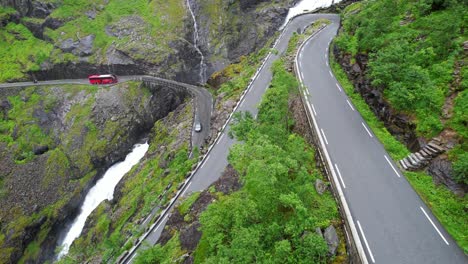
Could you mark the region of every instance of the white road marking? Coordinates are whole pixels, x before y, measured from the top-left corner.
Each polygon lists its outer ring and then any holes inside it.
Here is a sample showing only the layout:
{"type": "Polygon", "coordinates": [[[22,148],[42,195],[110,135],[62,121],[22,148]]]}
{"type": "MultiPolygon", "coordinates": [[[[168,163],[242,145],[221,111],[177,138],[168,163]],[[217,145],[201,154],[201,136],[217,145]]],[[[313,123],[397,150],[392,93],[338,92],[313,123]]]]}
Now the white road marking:
{"type": "Polygon", "coordinates": [[[325,56],[325,59],[327,59],[327,54],[323,55],[325,56]]]}
{"type": "Polygon", "coordinates": [[[385,158],[395,173],[399,178],[401,177],[397,170],[396,169],[390,161],[388,157],[385,155],[384,156],[385,158]]]}
{"type": "Polygon", "coordinates": [[[153,232],[157,231],[158,229],[161,225],[162,224],[163,224],[165,219],[166,219],[168,215],[166,214],[162,219],[158,225],[157,225],[155,229],[153,229],[153,232]]]}
{"type": "Polygon", "coordinates": [[[302,71],[300,73],[302,81],[303,79],[304,81],[304,76],[302,71]]]}
{"type": "Polygon", "coordinates": [[[313,104],[311,104],[313,111],[315,116],[317,116],[317,113],[315,109],[313,104]]]}
{"type": "Polygon", "coordinates": [[[332,78],[333,76],[333,75],[331,71],[329,69],[329,73],[332,78]]]}
{"type": "Polygon", "coordinates": [[[130,263],[132,259],[136,257],[137,255],[137,253],[135,253],[128,261],[128,263],[130,263]]]}
{"type": "Polygon", "coordinates": [[[437,232],[447,245],[449,245],[449,243],[445,238],[437,227],[428,215],[425,210],[421,207],[420,208],[423,212],[432,225],[436,230],[437,232]]]}
{"type": "Polygon", "coordinates": [[[336,163],[335,162],[335,167],[337,170],[338,175],[342,184],[344,188],[345,190],[346,188],[346,186],[343,180],[342,176],[338,167],[336,163]]]}
{"type": "Polygon", "coordinates": [[[307,95],[311,95],[310,94],[307,88],[306,87],[305,91],[307,95]]]}
{"type": "Polygon", "coordinates": [[[373,136],[363,122],[361,123],[362,125],[365,129],[371,138],[373,138],[373,136]]]}
{"type": "Polygon", "coordinates": [[[339,83],[336,83],[336,87],[338,88],[340,92],[342,91],[341,87],[337,84],[339,83]]]}
{"type": "Polygon", "coordinates": [[[223,133],[219,139],[217,143],[218,145],[220,143],[225,135],[225,133],[223,133]]]}
{"type": "Polygon", "coordinates": [[[208,156],[201,166],[200,168],[204,168],[203,167],[207,162],[209,160],[210,156],[208,156]]]}
{"type": "Polygon", "coordinates": [[[185,189],[181,195],[181,196],[185,196],[184,195],[189,188],[192,183],[191,181],[186,187],[185,189]]]}
{"type": "Polygon", "coordinates": [[[350,100],[346,100],[348,104],[353,111],[355,111],[354,107],[352,105],[349,101],[350,100]]]}
{"type": "Polygon", "coordinates": [[[324,138],[326,144],[328,145],[328,141],[325,134],[323,129],[321,129],[322,134],[324,138]]]}
{"type": "Polygon", "coordinates": [[[326,61],[326,65],[329,66],[328,61],[326,61]]]}
{"type": "Polygon", "coordinates": [[[366,246],[370,256],[373,263],[375,263],[375,259],[374,259],[373,255],[366,238],[359,221],[357,221],[358,226],[365,243],[366,246]]]}
{"type": "Polygon", "coordinates": [[[327,46],[326,51],[328,54],[328,49],[329,49],[327,46]]]}

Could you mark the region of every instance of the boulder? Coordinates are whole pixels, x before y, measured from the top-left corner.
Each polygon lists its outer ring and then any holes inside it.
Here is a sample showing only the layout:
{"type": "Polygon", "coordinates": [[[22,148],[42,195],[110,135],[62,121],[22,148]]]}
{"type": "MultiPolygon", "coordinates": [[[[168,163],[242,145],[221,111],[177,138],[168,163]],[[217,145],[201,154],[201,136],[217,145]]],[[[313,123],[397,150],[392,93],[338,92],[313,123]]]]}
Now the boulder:
{"type": "Polygon", "coordinates": [[[315,188],[317,192],[321,195],[326,191],[328,187],[327,186],[322,180],[318,179],[316,179],[315,184],[315,188]]]}
{"type": "Polygon", "coordinates": [[[326,228],[324,234],[324,238],[328,246],[329,252],[330,255],[333,256],[335,255],[339,244],[339,239],[335,228],[331,225],[330,226],[326,228]]]}

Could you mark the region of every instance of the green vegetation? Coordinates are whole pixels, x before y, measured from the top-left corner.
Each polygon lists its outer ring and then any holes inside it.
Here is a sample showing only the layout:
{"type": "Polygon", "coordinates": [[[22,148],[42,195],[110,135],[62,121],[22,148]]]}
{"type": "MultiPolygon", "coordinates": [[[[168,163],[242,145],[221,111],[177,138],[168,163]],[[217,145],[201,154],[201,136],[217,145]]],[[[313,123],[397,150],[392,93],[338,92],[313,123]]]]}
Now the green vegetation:
{"type": "Polygon", "coordinates": [[[101,256],[104,261],[115,259],[125,250],[130,248],[135,240],[143,233],[142,227],[134,222],[139,219],[146,217],[151,210],[158,205],[162,206],[170,200],[175,193],[178,183],[184,180],[184,176],[190,171],[192,166],[198,159],[198,152],[194,151],[193,159],[188,159],[189,150],[187,142],[178,142],[179,130],[168,127],[168,121],[175,124],[186,123],[190,128],[192,113],[192,104],[187,104],[182,113],[176,117],[172,112],[164,119],[157,121],[152,130],[153,137],[147,154],[149,158],[141,162],[140,166],[136,166],[127,174],[125,183],[120,193],[121,195],[112,210],[104,210],[105,206],[103,203],[93,214],[92,218],[96,220],[95,225],[91,227],[89,232],[83,235],[75,241],[68,255],[59,261],[62,263],[68,263],[85,262],[97,256],[101,256]],[[160,201],[158,197],[171,182],[172,186],[160,201]],[[171,152],[160,152],[160,146],[166,146],[171,152]],[[169,161],[166,168],[162,167],[160,163],[163,159],[169,161]],[[164,174],[167,169],[168,175],[164,174]]]}
{"type": "MultiPolygon", "coordinates": [[[[343,30],[335,41],[339,48],[353,56],[359,53],[369,54],[370,76],[374,86],[384,88],[384,95],[395,109],[402,111],[415,118],[417,126],[417,132],[424,136],[429,137],[436,135],[443,129],[443,125],[439,119],[444,101],[453,80],[454,63],[458,60],[463,52],[462,44],[466,37],[466,33],[462,33],[462,28],[466,28],[466,15],[468,11],[467,6],[461,1],[400,1],[397,5],[391,0],[369,1],[357,5],[362,6],[360,13],[345,11],[343,26],[343,30]]],[[[352,5],[347,8],[356,11],[356,7],[352,5]]]]}
{"type": "MultiPolygon", "coordinates": [[[[467,77],[466,59],[460,45],[467,38],[460,29],[466,26],[466,7],[456,1],[442,1],[404,2],[396,6],[389,0],[356,3],[347,7],[343,14],[343,30],[334,42],[343,51],[353,56],[352,63],[358,53],[368,54],[370,74],[374,86],[384,89],[385,98],[397,109],[415,118],[418,134],[428,137],[436,135],[443,129],[453,129],[462,143],[449,152],[449,157],[454,161],[453,166],[455,177],[459,182],[467,184],[468,160],[466,139],[468,135],[466,122],[468,114],[467,77]],[[442,106],[448,95],[458,93],[454,103],[452,118],[443,123],[441,119],[442,106]],[[461,61],[460,74],[460,83],[455,82],[453,76],[457,61],[461,61]]],[[[435,186],[432,177],[423,172],[404,172],[405,176],[440,221],[464,251],[468,253],[468,220],[465,215],[468,204],[468,197],[458,197],[444,186],[435,186]]],[[[409,152],[405,146],[391,135],[370,109],[362,97],[358,94],[339,65],[332,58],[331,65],[336,77],[363,117],[395,161],[405,157],[409,152]]]]}
{"type": "Polygon", "coordinates": [[[25,77],[24,72],[39,70],[42,62],[48,58],[53,48],[53,45],[45,42],[34,37],[30,31],[23,25],[18,24],[10,23],[5,27],[0,29],[0,82],[8,81],[25,77]]]}
{"type": "MultiPolygon", "coordinates": [[[[433,181],[432,177],[423,172],[413,172],[405,171],[404,174],[413,187],[431,209],[436,216],[464,251],[468,253],[468,237],[467,233],[468,227],[468,220],[466,217],[466,208],[468,208],[468,197],[461,198],[455,195],[444,186],[436,186],[433,181]]],[[[331,64],[334,73],[343,88],[374,133],[394,160],[399,160],[405,157],[410,153],[405,146],[391,135],[384,126],[373,113],[360,95],[354,91],[353,86],[347,78],[346,74],[332,57],[331,64]]]]}
{"type": "MultiPolygon", "coordinates": [[[[200,218],[202,237],[194,254],[194,263],[250,263],[254,262],[285,263],[326,263],[330,260],[327,256],[328,249],[324,239],[314,232],[317,227],[324,228],[330,225],[339,223],[339,214],[331,192],[320,196],[313,187],[314,180],[322,177],[319,171],[314,165],[314,151],[301,137],[290,132],[294,122],[288,109],[288,101],[291,95],[297,94],[298,84],[294,76],[286,71],[282,61],[277,61],[273,68],[273,78],[271,86],[267,91],[259,107],[258,119],[254,120],[249,113],[236,114],[231,134],[246,144],[235,144],[231,149],[228,160],[241,175],[242,189],[229,195],[216,193],[216,202],[212,203],[202,214],[200,218]]],[[[180,248],[178,234],[176,234],[165,246],[157,245],[136,257],[136,263],[170,263],[175,261],[186,252],[180,248]]],[[[185,203],[192,203],[193,196],[181,205],[180,212],[187,212],[185,203]]]]}

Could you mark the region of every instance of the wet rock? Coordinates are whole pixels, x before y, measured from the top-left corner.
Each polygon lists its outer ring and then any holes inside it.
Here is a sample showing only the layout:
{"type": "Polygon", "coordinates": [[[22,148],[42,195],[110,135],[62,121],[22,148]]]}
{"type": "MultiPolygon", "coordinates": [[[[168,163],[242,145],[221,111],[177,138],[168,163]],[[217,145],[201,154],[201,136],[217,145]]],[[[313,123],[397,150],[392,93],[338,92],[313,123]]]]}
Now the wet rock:
{"type": "Polygon", "coordinates": [[[41,155],[47,152],[48,150],[49,152],[49,147],[46,145],[42,145],[44,146],[38,146],[33,148],[33,153],[36,155],[41,155]]]}
{"type": "Polygon", "coordinates": [[[202,233],[202,232],[198,230],[200,226],[200,222],[196,222],[186,227],[188,228],[183,228],[180,233],[180,237],[179,237],[182,249],[188,250],[192,251],[195,250],[201,237],[202,233]]]}
{"type": "Polygon", "coordinates": [[[321,228],[317,227],[315,230],[316,234],[323,238],[323,234],[321,228]]]}
{"type": "Polygon", "coordinates": [[[339,244],[339,239],[335,228],[331,225],[325,229],[324,234],[324,238],[327,243],[330,255],[333,256],[335,255],[339,244]]]}
{"type": "Polygon", "coordinates": [[[43,25],[43,27],[47,27],[51,29],[55,30],[63,26],[64,25],[64,21],[61,20],[56,18],[48,17],[47,17],[43,25]]]}
{"type": "Polygon", "coordinates": [[[327,186],[322,180],[318,179],[316,179],[315,184],[315,188],[317,192],[321,195],[326,191],[328,187],[327,186]]]}
{"type": "Polygon", "coordinates": [[[430,164],[427,169],[428,174],[432,176],[436,184],[443,184],[448,187],[451,191],[460,196],[464,196],[468,191],[468,186],[461,184],[457,183],[453,178],[452,169],[452,165],[450,161],[441,156],[433,160],[430,164]]]}
{"type": "Polygon", "coordinates": [[[89,19],[94,20],[97,14],[98,13],[94,10],[89,10],[85,12],[85,14],[89,19]]]}

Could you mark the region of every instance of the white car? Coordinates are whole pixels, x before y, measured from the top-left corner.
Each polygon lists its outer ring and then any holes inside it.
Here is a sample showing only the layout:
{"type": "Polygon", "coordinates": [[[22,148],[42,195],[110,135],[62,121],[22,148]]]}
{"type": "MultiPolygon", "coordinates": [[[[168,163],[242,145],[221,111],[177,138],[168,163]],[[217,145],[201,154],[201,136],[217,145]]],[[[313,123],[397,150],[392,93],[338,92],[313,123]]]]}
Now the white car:
{"type": "Polygon", "coordinates": [[[201,123],[197,122],[196,124],[195,122],[194,131],[196,132],[200,132],[202,130],[202,126],[201,123]]]}

